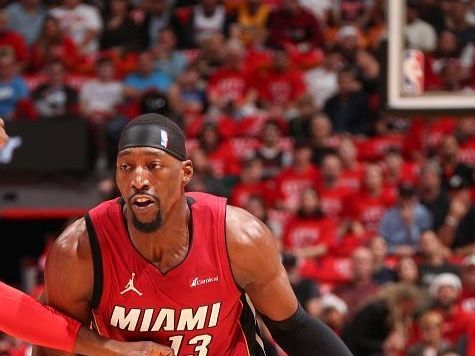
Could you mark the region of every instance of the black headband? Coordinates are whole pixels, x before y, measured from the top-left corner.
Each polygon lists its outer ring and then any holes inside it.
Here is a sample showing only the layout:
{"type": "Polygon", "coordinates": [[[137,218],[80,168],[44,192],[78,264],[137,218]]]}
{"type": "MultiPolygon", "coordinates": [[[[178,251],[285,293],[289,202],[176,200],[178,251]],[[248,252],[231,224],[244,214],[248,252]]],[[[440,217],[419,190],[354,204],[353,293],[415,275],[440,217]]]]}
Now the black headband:
{"type": "Polygon", "coordinates": [[[122,133],[120,138],[118,150],[120,151],[128,148],[139,147],[150,147],[159,149],[164,151],[176,158],[182,161],[186,159],[186,152],[184,136],[172,129],[159,126],[159,125],[150,123],[150,124],[131,125],[125,128],[122,133]]]}

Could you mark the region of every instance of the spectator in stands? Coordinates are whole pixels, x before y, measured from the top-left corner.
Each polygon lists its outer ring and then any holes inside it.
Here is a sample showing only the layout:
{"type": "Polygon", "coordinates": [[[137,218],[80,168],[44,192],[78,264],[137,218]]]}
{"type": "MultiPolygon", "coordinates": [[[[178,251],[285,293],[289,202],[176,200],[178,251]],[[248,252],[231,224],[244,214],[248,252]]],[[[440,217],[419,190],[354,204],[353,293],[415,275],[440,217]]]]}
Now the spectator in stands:
{"type": "Polygon", "coordinates": [[[86,117],[94,122],[107,121],[111,119],[117,115],[117,107],[122,102],[124,95],[124,88],[122,83],[115,79],[115,71],[114,64],[110,59],[103,57],[96,62],[96,78],[88,80],[82,85],[80,93],[80,105],[82,115],[86,117]]]}
{"type": "Polygon", "coordinates": [[[23,65],[27,61],[28,57],[28,48],[26,42],[20,34],[9,29],[8,24],[8,12],[3,8],[0,12],[0,47],[7,47],[11,49],[14,54],[16,61],[23,65]]]}
{"type": "Polygon", "coordinates": [[[216,33],[211,35],[209,39],[205,40],[202,45],[201,52],[195,63],[200,73],[200,77],[206,80],[212,75],[214,71],[218,69],[224,64],[225,60],[225,47],[226,49],[224,35],[220,33],[216,33]]]}
{"type": "Polygon", "coordinates": [[[442,242],[445,246],[455,249],[455,253],[461,256],[475,254],[475,206],[471,201],[471,196],[468,183],[462,176],[454,175],[449,182],[449,194],[450,204],[449,209],[443,224],[439,230],[439,235],[442,242]]]}
{"type": "Polygon", "coordinates": [[[419,174],[418,167],[417,165],[411,162],[406,162],[403,157],[400,149],[392,146],[388,148],[384,151],[384,155],[382,163],[385,186],[393,191],[395,195],[399,186],[402,182],[408,182],[415,183],[419,174]]]}
{"type": "Polygon", "coordinates": [[[451,346],[449,342],[442,337],[443,316],[436,311],[428,310],[421,315],[418,321],[418,325],[421,332],[421,340],[408,349],[407,355],[410,356],[439,355],[443,352],[448,351],[451,346]]]}
{"type": "Polygon", "coordinates": [[[31,45],[36,41],[37,37],[41,30],[46,14],[46,10],[42,5],[40,0],[22,0],[12,3],[5,8],[8,16],[8,28],[22,35],[27,45],[31,45]]]}
{"type": "Polygon", "coordinates": [[[66,83],[66,74],[64,66],[60,61],[49,63],[47,69],[47,82],[41,85],[34,90],[31,96],[38,114],[41,119],[70,119],[75,117],[78,112],[78,92],[66,83]]]}
{"type": "Polygon", "coordinates": [[[469,71],[473,64],[473,59],[475,48],[471,42],[463,47],[459,45],[457,38],[453,32],[445,30],[439,35],[437,48],[433,55],[430,57],[431,61],[431,65],[430,69],[434,74],[438,75],[449,61],[455,60],[459,62],[465,78],[467,77],[469,71]]]}
{"type": "Polygon", "coordinates": [[[312,48],[319,47],[323,47],[324,43],[320,24],[311,12],[299,5],[298,0],[284,0],[281,6],[271,12],[268,19],[269,39],[269,44],[273,47],[283,47],[288,46],[297,48],[301,52],[305,52],[312,48]]]}
{"type": "Polygon", "coordinates": [[[337,93],[338,87],[337,79],[339,70],[342,69],[343,62],[340,52],[336,51],[327,51],[325,55],[323,63],[318,67],[308,70],[305,74],[305,81],[308,92],[311,96],[315,105],[318,110],[322,110],[326,101],[337,93]]]}
{"type": "Polygon", "coordinates": [[[420,18],[430,24],[438,33],[438,34],[445,29],[445,15],[443,7],[436,1],[432,0],[422,0],[420,3],[419,10],[420,18]]]}
{"type": "Polygon", "coordinates": [[[420,18],[419,5],[419,0],[409,0],[407,3],[406,14],[407,20],[405,29],[408,48],[421,50],[427,52],[431,52],[435,50],[437,42],[437,34],[435,30],[431,25],[420,18]]]}
{"type": "Polygon", "coordinates": [[[466,338],[469,331],[473,325],[475,320],[473,315],[462,310],[458,302],[462,289],[462,284],[460,279],[456,275],[449,273],[444,273],[435,277],[432,282],[429,289],[432,305],[432,309],[441,313],[444,319],[444,324],[442,328],[444,337],[454,345],[462,341],[462,338],[466,338]]]}
{"type": "Polygon", "coordinates": [[[312,160],[316,165],[320,165],[324,157],[329,153],[335,152],[334,143],[332,139],[332,125],[327,115],[321,112],[320,112],[313,116],[309,124],[307,132],[309,143],[313,151],[312,160]]]}
{"type": "Polygon", "coordinates": [[[216,125],[212,123],[205,123],[198,137],[200,146],[203,150],[208,158],[214,176],[218,178],[229,177],[237,177],[241,170],[240,163],[232,147],[228,141],[223,140],[216,125]]]}
{"type": "Polygon", "coordinates": [[[396,281],[400,283],[417,286],[419,279],[419,270],[418,266],[413,258],[408,256],[402,256],[399,260],[395,268],[396,276],[396,281]]]}
{"type": "Polygon", "coordinates": [[[159,91],[157,92],[167,93],[172,83],[171,78],[165,73],[154,69],[153,56],[147,51],[139,53],[135,72],[128,75],[124,80],[124,84],[127,89],[127,95],[134,98],[140,98],[148,92],[159,91]]]}
{"type": "Polygon", "coordinates": [[[364,171],[362,190],[353,196],[346,209],[348,215],[351,220],[351,230],[355,233],[359,234],[368,233],[375,234],[378,230],[379,224],[388,208],[394,203],[394,198],[391,193],[383,186],[383,177],[381,167],[375,164],[369,164],[364,171]]]}
{"type": "Polygon", "coordinates": [[[368,97],[366,93],[362,91],[361,84],[356,79],[354,74],[351,70],[343,69],[338,74],[338,92],[327,101],[324,109],[332,122],[335,132],[346,132],[354,134],[365,134],[369,133],[372,127],[370,114],[368,110],[368,97]]]}
{"type": "Polygon", "coordinates": [[[321,320],[331,328],[335,333],[340,334],[343,328],[348,310],[346,303],[340,298],[333,294],[329,293],[322,296],[321,301],[321,320]]]}
{"type": "Polygon", "coordinates": [[[287,273],[292,288],[296,295],[299,302],[310,315],[315,318],[319,318],[321,314],[321,298],[318,285],[312,280],[305,278],[300,275],[297,263],[298,261],[294,255],[290,254],[284,254],[282,257],[282,263],[287,273]]]}
{"type": "Polygon", "coordinates": [[[230,200],[230,204],[241,207],[245,207],[248,201],[251,196],[260,197],[265,201],[269,201],[269,184],[262,179],[263,173],[263,163],[261,159],[257,157],[248,160],[241,171],[240,180],[233,188],[230,200]]]}
{"type": "Polygon", "coordinates": [[[42,29],[36,41],[32,46],[30,51],[29,68],[30,71],[35,72],[39,71],[48,63],[56,61],[61,61],[68,71],[76,71],[80,56],[77,48],[73,40],[63,33],[60,27],[59,22],[56,18],[49,16],[44,20],[42,29]]]}
{"type": "Polygon", "coordinates": [[[169,95],[171,107],[172,107],[173,111],[181,115],[194,117],[193,116],[201,114],[207,110],[208,102],[206,91],[201,84],[197,68],[191,66],[186,68],[175,83],[171,86],[169,95]]]}
{"type": "Polygon", "coordinates": [[[210,162],[205,153],[201,148],[197,148],[192,151],[191,158],[193,161],[194,173],[194,177],[190,184],[187,188],[190,191],[199,191],[222,196],[227,196],[228,192],[221,179],[215,177],[212,170],[210,162]]]}
{"type": "Polygon", "coordinates": [[[475,27],[471,25],[467,22],[468,1],[463,0],[461,1],[454,1],[450,2],[449,8],[446,14],[446,22],[445,24],[448,30],[452,31],[456,36],[458,40],[462,47],[469,43],[473,42],[475,39],[475,27]]]}
{"type": "Polygon", "coordinates": [[[371,252],[368,248],[362,247],[358,247],[353,253],[351,257],[351,280],[349,283],[343,284],[334,289],[334,293],[343,300],[344,300],[348,307],[347,321],[351,321],[360,308],[368,302],[370,297],[374,296],[380,288],[373,279],[373,270],[374,272],[373,257],[371,252]]]}
{"type": "Polygon", "coordinates": [[[372,253],[373,257],[373,280],[379,285],[381,285],[390,282],[394,282],[396,278],[394,271],[386,265],[387,249],[387,244],[385,240],[380,236],[376,236],[371,239],[368,246],[372,253]]]}
{"type": "Polygon", "coordinates": [[[426,162],[421,168],[419,183],[419,195],[421,203],[430,211],[433,218],[433,227],[434,231],[438,231],[440,227],[444,224],[449,208],[450,203],[446,192],[442,190],[441,183],[442,172],[439,164],[436,161],[432,160],[426,162]]]}
{"type": "Polygon", "coordinates": [[[337,220],[343,217],[345,204],[352,192],[352,190],[342,186],[342,165],[341,158],[335,153],[330,152],[324,156],[321,166],[321,173],[320,178],[317,182],[316,186],[321,198],[322,211],[330,217],[337,220]]]}
{"type": "Polygon", "coordinates": [[[144,8],[145,18],[143,22],[142,29],[140,37],[142,37],[144,47],[149,48],[157,41],[160,31],[172,25],[175,20],[171,21],[174,0],[149,0],[144,2],[143,10],[144,8]]]}
{"type": "Polygon", "coordinates": [[[422,284],[428,287],[436,276],[442,273],[452,273],[458,275],[459,273],[459,268],[455,265],[448,262],[448,260],[452,253],[449,249],[442,244],[434,231],[428,230],[421,235],[420,250],[422,259],[419,261],[420,279],[422,284]]]}
{"type": "Polygon", "coordinates": [[[362,44],[361,34],[357,27],[353,26],[344,26],[338,31],[337,36],[336,48],[342,56],[341,59],[340,68],[345,67],[353,72],[356,78],[364,91],[371,94],[377,92],[379,80],[380,70],[377,59],[368,51],[364,50],[362,44]]]}
{"type": "Polygon", "coordinates": [[[276,106],[281,109],[283,113],[290,109],[295,107],[297,102],[304,94],[306,89],[302,74],[300,71],[294,69],[290,66],[288,53],[282,50],[276,50],[273,55],[271,68],[256,77],[255,86],[258,92],[260,104],[266,109],[276,106]]]}
{"type": "Polygon", "coordinates": [[[266,26],[268,17],[270,10],[267,4],[266,4],[261,0],[246,0],[241,3],[237,10],[237,15],[235,27],[238,37],[244,46],[249,46],[253,40],[253,36],[259,36],[262,32],[266,31],[266,26]]]}
{"type": "Polygon", "coordinates": [[[411,318],[420,300],[420,296],[418,290],[413,286],[401,284],[388,284],[381,289],[377,296],[357,313],[353,319],[344,329],[342,333],[343,339],[355,356],[399,354],[404,350],[411,325],[411,318]],[[389,353],[391,351],[400,353],[389,353]]]}
{"type": "Polygon", "coordinates": [[[440,143],[437,157],[442,169],[443,188],[448,189],[450,179],[454,176],[460,176],[465,183],[470,185],[472,182],[473,169],[460,160],[459,149],[459,145],[455,136],[450,135],[443,137],[440,143]]]}
{"type": "Polygon", "coordinates": [[[0,116],[7,121],[12,120],[14,117],[18,104],[24,100],[28,99],[29,91],[22,77],[17,74],[18,70],[17,63],[16,65],[14,52],[9,48],[0,48],[0,116]]]}
{"type": "Polygon", "coordinates": [[[83,0],[63,0],[62,6],[51,9],[50,14],[59,20],[61,28],[67,35],[71,37],[81,53],[88,54],[96,52],[99,48],[99,35],[103,26],[99,12],[96,7],[84,3],[83,0]]]}
{"type": "Polygon", "coordinates": [[[360,189],[364,171],[364,166],[358,160],[356,147],[353,141],[350,137],[342,137],[336,147],[342,163],[343,172],[342,175],[341,182],[341,186],[354,192],[358,192],[360,189]]]}
{"type": "Polygon", "coordinates": [[[298,101],[297,106],[297,111],[295,115],[290,119],[288,126],[289,136],[296,140],[305,140],[309,138],[310,128],[310,124],[313,118],[318,112],[316,108],[310,95],[305,95],[298,101]]]}
{"type": "Polygon", "coordinates": [[[214,34],[218,33],[220,34],[227,35],[229,31],[229,25],[234,22],[235,22],[233,16],[228,15],[224,6],[217,0],[201,0],[199,3],[191,7],[191,13],[184,23],[177,20],[173,21],[172,25],[179,40],[179,48],[197,48],[199,47],[214,34]]]}
{"type": "Polygon", "coordinates": [[[459,61],[455,60],[451,60],[446,62],[442,68],[440,73],[440,77],[441,81],[440,85],[437,89],[445,91],[450,91],[471,90],[471,89],[467,81],[469,73],[465,70],[459,61]]]}
{"type": "Polygon", "coordinates": [[[307,188],[302,191],[300,206],[295,216],[289,220],[284,234],[283,243],[285,250],[289,252],[309,264],[318,264],[317,259],[325,256],[328,252],[330,247],[336,240],[336,227],[333,221],[325,216],[321,209],[319,197],[316,191],[312,188],[307,188]]]}
{"type": "Polygon", "coordinates": [[[104,17],[104,28],[100,36],[100,49],[117,51],[118,54],[122,54],[131,51],[135,51],[141,49],[143,44],[140,40],[138,27],[129,14],[129,4],[128,0],[112,0],[107,3],[106,13],[104,17]]]}
{"type": "Polygon", "coordinates": [[[80,113],[93,125],[93,133],[94,141],[97,152],[96,169],[101,170],[107,168],[108,164],[113,158],[114,148],[118,142],[121,130],[127,121],[118,113],[118,107],[124,98],[125,90],[123,84],[119,81],[115,79],[115,70],[113,62],[109,59],[103,58],[96,62],[96,78],[86,81],[83,85],[80,91],[80,113]]]}
{"type": "Polygon", "coordinates": [[[262,128],[261,139],[261,144],[256,151],[254,155],[262,160],[264,168],[262,178],[268,179],[276,177],[283,168],[289,166],[292,158],[291,153],[287,150],[283,149],[280,142],[282,136],[281,129],[278,122],[271,120],[265,122],[262,128]]]}
{"type": "Polygon", "coordinates": [[[462,309],[466,312],[471,313],[475,313],[475,255],[470,255],[464,258],[461,269],[462,285],[462,292],[460,300],[460,304],[462,309]]]}
{"type": "Polygon", "coordinates": [[[419,249],[420,237],[421,233],[432,228],[432,218],[429,211],[423,205],[418,202],[415,189],[411,182],[403,182],[399,188],[399,195],[397,204],[386,212],[381,221],[379,231],[382,237],[384,237],[388,244],[389,253],[399,256],[407,256],[414,255],[419,249]]]}
{"type": "Polygon", "coordinates": [[[298,142],[294,148],[294,159],[292,165],[288,168],[281,171],[275,179],[276,182],[275,201],[277,207],[291,213],[297,211],[299,207],[302,192],[309,187],[314,187],[315,182],[318,178],[318,169],[311,163],[312,152],[310,148],[303,143],[298,142]]]}
{"type": "Polygon", "coordinates": [[[186,67],[188,63],[188,60],[184,54],[176,50],[176,44],[177,40],[173,31],[169,28],[163,28],[160,33],[157,40],[154,44],[151,50],[155,64],[155,69],[165,73],[174,81],[179,77],[186,67]]]}
{"type": "Polygon", "coordinates": [[[210,77],[208,83],[208,97],[210,104],[210,114],[218,115],[222,114],[237,118],[250,115],[256,111],[255,105],[256,97],[256,92],[252,88],[250,74],[244,69],[243,62],[244,49],[239,45],[228,44],[226,48],[225,61],[221,68],[216,70],[210,77]]]}

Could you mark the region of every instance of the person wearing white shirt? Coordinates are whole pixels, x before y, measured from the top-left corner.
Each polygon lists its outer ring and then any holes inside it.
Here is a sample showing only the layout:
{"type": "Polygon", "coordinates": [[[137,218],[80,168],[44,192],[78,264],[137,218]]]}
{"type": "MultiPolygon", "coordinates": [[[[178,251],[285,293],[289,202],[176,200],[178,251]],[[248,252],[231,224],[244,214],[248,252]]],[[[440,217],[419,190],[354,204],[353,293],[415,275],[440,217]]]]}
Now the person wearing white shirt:
{"type": "Polygon", "coordinates": [[[64,0],[62,6],[55,8],[50,11],[51,15],[59,20],[62,28],[73,40],[80,49],[82,53],[87,54],[96,52],[99,48],[98,35],[102,29],[103,25],[101,17],[98,10],[95,7],[82,3],[82,0],[64,0]]]}
{"type": "Polygon", "coordinates": [[[342,65],[341,55],[337,52],[329,52],[325,55],[325,59],[321,66],[310,70],[305,73],[304,77],[308,92],[312,99],[314,104],[318,110],[322,109],[326,101],[334,95],[338,91],[337,77],[338,70],[342,65]]]}
{"type": "Polygon", "coordinates": [[[435,50],[437,45],[437,34],[434,28],[428,23],[424,21],[419,18],[419,12],[415,2],[409,0],[407,8],[407,13],[406,36],[409,48],[414,49],[418,49],[427,52],[431,52],[435,50]]]}

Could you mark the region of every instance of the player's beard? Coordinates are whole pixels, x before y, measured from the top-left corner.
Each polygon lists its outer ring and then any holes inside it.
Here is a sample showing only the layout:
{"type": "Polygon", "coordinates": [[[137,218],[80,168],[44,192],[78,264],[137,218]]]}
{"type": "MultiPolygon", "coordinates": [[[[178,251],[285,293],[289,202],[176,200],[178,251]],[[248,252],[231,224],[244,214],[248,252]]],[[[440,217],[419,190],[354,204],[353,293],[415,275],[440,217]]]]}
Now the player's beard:
{"type": "Polygon", "coordinates": [[[162,222],[162,217],[159,209],[156,216],[152,221],[148,222],[141,222],[133,212],[132,211],[133,221],[134,227],[141,232],[146,233],[152,233],[159,229],[161,227],[163,220],[162,222]]]}

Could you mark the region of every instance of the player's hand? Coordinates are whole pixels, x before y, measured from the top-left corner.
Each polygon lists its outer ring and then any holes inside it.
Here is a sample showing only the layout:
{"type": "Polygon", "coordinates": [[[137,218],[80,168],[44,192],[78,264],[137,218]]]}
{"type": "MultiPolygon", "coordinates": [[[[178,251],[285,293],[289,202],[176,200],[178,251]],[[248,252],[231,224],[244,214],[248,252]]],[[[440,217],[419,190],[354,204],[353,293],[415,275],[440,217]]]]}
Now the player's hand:
{"type": "Polygon", "coordinates": [[[175,356],[173,349],[167,346],[162,345],[152,342],[148,341],[138,342],[122,342],[114,341],[112,346],[112,350],[111,355],[116,356],[175,356]]]}
{"type": "Polygon", "coordinates": [[[0,148],[6,144],[9,138],[6,132],[5,125],[5,124],[2,118],[0,118],[0,148]]]}

